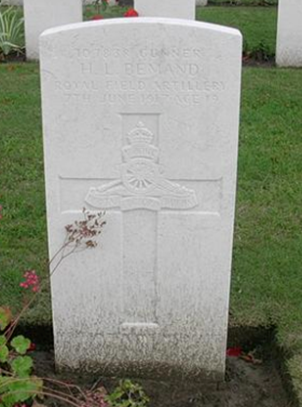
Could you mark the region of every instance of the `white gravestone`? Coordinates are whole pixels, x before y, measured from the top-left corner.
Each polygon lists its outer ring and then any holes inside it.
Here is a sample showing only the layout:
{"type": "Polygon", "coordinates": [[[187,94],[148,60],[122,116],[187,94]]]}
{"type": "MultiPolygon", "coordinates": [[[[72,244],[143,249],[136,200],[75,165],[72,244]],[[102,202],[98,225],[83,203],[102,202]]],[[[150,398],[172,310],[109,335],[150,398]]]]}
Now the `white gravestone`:
{"type": "Polygon", "coordinates": [[[204,23],[170,19],[136,18],[77,24],[50,30],[42,34],[40,47],[47,205],[50,259],[64,241],[64,226],[80,218],[83,206],[92,211],[106,210],[106,225],[97,248],[75,254],[64,261],[51,280],[56,362],[58,366],[114,374],[122,371],[138,376],[193,375],[221,381],[224,373],[228,315],[235,199],[241,67],[241,35],[237,30],[204,23]]]}
{"type": "Polygon", "coordinates": [[[25,33],[26,53],[27,59],[31,60],[35,60],[39,59],[39,36],[45,29],[67,24],[81,22],[83,18],[82,4],[82,0],[24,0],[25,33]]]}
{"type": "Polygon", "coordinates": [[[276,52],[276,62],[279,67],[302,67],[302,0],[279,0],[278,13],[277,47],[276,52]]]}
{"type": "Polygon", "coordinates": [[[195,12],[196,0],[184,0],[180,1],[160,0],[134,0],[134,8],[138,13],[140,17],[160,17],[175,18],[188,19],[195,20],[195,12]]]}
{"type": "MultiPolygon", "coordinates": [[[[2,5],[11,5],[22,6],[23,4],[23,0],[2,0],[2,5]]],[[[95,0],[82,0],[83,5],[86,6],[84,5],[94,4],[95,2],[95,0]]],[[[108,0],[108,4],[111,6],[114,5],[118,5],[118,1],[116,0],[108,0]]]]}

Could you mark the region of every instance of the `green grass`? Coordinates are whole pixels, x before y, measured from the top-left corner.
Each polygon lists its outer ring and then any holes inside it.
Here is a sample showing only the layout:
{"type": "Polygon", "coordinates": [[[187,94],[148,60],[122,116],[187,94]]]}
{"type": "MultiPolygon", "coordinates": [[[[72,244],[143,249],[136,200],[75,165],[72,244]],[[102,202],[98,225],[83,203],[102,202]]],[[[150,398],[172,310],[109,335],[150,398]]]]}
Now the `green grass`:
{"type": "Polygon", "coordinates": [[[242,32],[244,41],[244,49],[246,53],[255,52],[258,50],[262,50],[270,56],[275,56],[277,23],[277,8],[273,7],[263,8],[265,7],[199,7],[197,10],[197,20],[238,28],[242,32]]]}
{"type": "MultiPolygon", "coordinates": [[[[0,65],[0,114],[1,118],[0,127],[0,201],[3,206],[3,219],[0,224],[0,263],[1,267],[0,278],[0,303],[8,303],[13,306],[21,303],[21,292],[18,285],[23,271],[29,268],[33,268],[40,271],[45,269],[42,265],[46,258],[46,236],[43,173],[43,160],[41,136],[41,119],[38,66],[34,64],[20,65],[0,65]]],[[[44,309],[37,308],[38,320],[50,319],[50,313],[46,316],[44,309]]]]}
{"type": "MultiPolygon", "coordinates": [[[[277,7],[234,7],[226,6],[214,7],[209,6],[207,7],[197,7],[197,20],[234,27],[239,29],[242,32],[244,40],[244,49],[245,53],[254,55],[257,51],[271,58],[275,56],[276,40],[277,16],[277,7]]],[[[117,7],[109,7],[106,12],[102,13],[105,18],[122,17],[128,7],[117,7]]],[[[95,13],[95,8],[92,6],[86,6],[84,12],[84,19],[89,20],[95,13]]],[[[18,11],[22,16],[22,9],[18,7],[18,11]]],[[[242,4],[249,4],[245,2],[242,4]]]]}
{"type": "Polygon", "coordinates": [[[240,6],[273,6],[278,4],[278,0],[208,0],[208,5],[221,5],[240,6]]]}
{"type": "MultiPolygon", "coordinates": [[[[197,20],[238,28],[242,32],[244,40],[244,50],[248,53],[252,53],[261,50],[271,57],[275,55],[277,22],[277,7],[232,7],[228,6],[212,7],[207,7],[198,7],[196,15],[197,20]]],[[[107,18],[122,17],[127,8],[123,7],[110,7],[103,15],[107,18]]],[[[86,6],[84,16],[87,21],[95,14],[95,10],[93,6],[86,6]]]]}
{"type": "Polygon", "coordinates": [[[302,120],[302,91],[300,85],[302,77],[302,70],[246,69],[244,73],[241,121],[237,221],[234,257],[234,269],[232,293],[232,306],[235,323],[257,325],[271,323],[279,325],[279,334],[281,343],[292,346],[295,340],[299,341],[302,330],[302,305],[301,296],[302,284],[301,277],[302,237],[301,233],[302,221],[301,203],[302,199],[302,140],[301,136],[302,120]],[[293,332],[299,333],[294,339],[293,332]]]}

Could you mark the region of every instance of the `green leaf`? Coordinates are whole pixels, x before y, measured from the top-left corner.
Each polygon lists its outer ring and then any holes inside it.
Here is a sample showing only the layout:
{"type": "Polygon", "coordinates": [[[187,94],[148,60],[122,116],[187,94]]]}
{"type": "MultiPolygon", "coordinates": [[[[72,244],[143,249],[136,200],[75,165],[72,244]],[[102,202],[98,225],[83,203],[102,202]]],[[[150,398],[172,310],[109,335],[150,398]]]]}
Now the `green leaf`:
{"type": "Polygon", "coordinates": [[[8,347],[6,345],[6,337],[4,335],[0,335],[0,363],[4,363],[7,362],[8,357],[9,353],[8,347]]]}
{"type": "Polygon", "coordinates": [[[19,18],[16,12],[13,7],[9,7],[4,11],[0,10],[0,50],[4,55],[8,55],[10,53],[15,50],[20,51],[24,48],[24,35],[23,18],[19,18]]]}
{"type": "Polygon", "coordinates": [[[2,363],[6,363],[8,359],[9,351],[7,346],[5,345],[1,345],[0,348],[0,362],[2,363]]]}
{"type": "Polygon", "coordinates": [[[11,407],[17,403],[21,402],[25,402],[27,400],[34,398],[38,393],[42,391],[43,384],[42,380],[36,377],[32,377],[30,378],[26,378],[22,380],[18,379],[8,381],[5,392],[1,397],[1,399],[5,407],[11,407]]]}
{"type": "Polygon", "coordinates": [[[13,395],[10,394],[10,389],[9,385],[15,380],[11,377],[6,377],[0,376],[0,394],[4,394],[5,395],[0,397],[2,403],[0,405],[2,407],[9,407],[13,406],[15,402],[14,399],[13,395]]]}
{"type": "Polygon", "coordinates": [[[4,393],[6,392],[8,388],[8,384],[12,379],[11,377],[1,376],[0,377],[0,394],[4,393]]]}
{"type": "Polygon", "coordinates": [[[102,0],[101,2],[102,6],[102,11],[105,12],[107,10],[108,4],[106,0],[102,0]]]}
{"type": "Polygon", "coordinates": [[[1,398],[2,402],[4,407],[13,407],[16,402],[15,399],[14,395],[9,394],[11,393],[8,393],[4,394],[1,398]]]}
{"type": "Polygon", "coordinates": [[[16,337],[11,341],[11,345],[19,354],[24,355],[29,348],[30,348],[31,342],[30,340],[21,335],[16,337]]]}
{"type": "Polygon", "coordinates": [[[33,361],[31,357],[27,356],[19,356],[11,362],[11,366],[13,371],[17,376],[21,377],[25,377],[29,376],[30,373],[33,366],[33,361]]]}
{"type": "Polygon", "coordinates": [[[12,319],[12,315],[10,309],[7,307],[0,307],[0,330],[3,331],[6,329],[6,328],[10,323],[12,319]]]}

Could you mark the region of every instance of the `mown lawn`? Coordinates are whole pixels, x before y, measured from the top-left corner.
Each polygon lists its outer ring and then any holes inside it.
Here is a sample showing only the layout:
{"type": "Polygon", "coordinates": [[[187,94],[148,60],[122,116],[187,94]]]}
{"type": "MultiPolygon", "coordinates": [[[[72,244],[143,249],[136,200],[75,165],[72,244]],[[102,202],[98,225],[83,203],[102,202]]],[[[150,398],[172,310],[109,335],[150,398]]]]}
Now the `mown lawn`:
{"type": "Polygon", "coordinates": [[[265,6],[263,7],[278,5],[278,0],[208,0],[208,5],[215,5],[219,6],[219,5],[240,6],[265,6]]]}
{"type": "MultiPolygon", "coordinates": [[[[43,174],[43,157],[41,133],[41,115],[38,65],[34,64],[12,65],[1,64],[0,70],[0,201],[3,206],[3,219],[0,224],[0,303],[19,307],[22,298],[18,285],[22,272],[28,268],[34,268],[40,273],[45,271],[44,263],[47,257],[45,219],[45,208],[43,174]]],[[[36,309],[37,320],[42,322],[50,320],[49,303],[40,310],[36,309]]]]}
{"type": "MultiPolygon", "coordinates": [[[[197,7],[196,20],[229,26],[237,28],[242,32],[244,40],[244,49],[245,53],[253,53],[260,51],[271,58],[275,55],[277,23],[277,7],[243,7],[220,6],[218,7],[209,6],[205,7],[197,7]]],[[[122,7],[110,7],[103,15],[107,18],[121,17],[128,8],[122,7]]],[[[89,20],[95,13],[95,8],[92,6],[86,6],[84,14],[84,19],[89,20]]]]}
{"type": "Polygon", "coordinates": [[[197,20],[238,28],[242,33],[244,41],[244,51],[247,53],[254,53],[260,51],[269,57],[275,56],[277,25],[277,8],[273,7],[199,7],[197,10],[197,20]]]}
{"type": "MultiPolygon", "coordinates": [[[[197,20],[234,27],[239,29],[242,32],[244,40],[244,50],[245,54],[254,54],[259,53],[272,59],[275,55],[276,41],[277,19],[277,7],[268,7],[240,6],[236,7],[230,6],[208,6],[197,8],[196,16],[197,20]]],[[[122,17],[125,12],[128,8],[116,6],[108,8],[106,12],[102,13],[105,18],[109,18],[122,17]]],[[[84,7],[84,19],[89,21],[96,12],[93,5],[84,7]]],[[[242,5],[255,4],[253,0],[245,0],[242,5]]],[[[18,14],[22,17],[22,8],[17,7],[18,14]]],[[[2,11],[5,7],[0,8],[2,11]]]]}

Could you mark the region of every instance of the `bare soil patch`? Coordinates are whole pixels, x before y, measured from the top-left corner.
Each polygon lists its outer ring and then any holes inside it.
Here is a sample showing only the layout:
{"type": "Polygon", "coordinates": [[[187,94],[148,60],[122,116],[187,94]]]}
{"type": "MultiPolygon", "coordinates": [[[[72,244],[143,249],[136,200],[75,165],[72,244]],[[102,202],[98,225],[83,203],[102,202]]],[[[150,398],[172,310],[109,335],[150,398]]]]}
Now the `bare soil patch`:
{"type": "MultiPolygon", "coordinates": [[[[227,357],[227,364],[226,379],[224,383],[210,385],[191,382],[173,381],[168,382],[132,378],[133,382],[139,382],[151,400],[150,407],[288,407],[296,405],[289,393],[285,388],[285,384],[279,371],[279,362],[272,359],[272,354],[268,354],[269,342],[262,344],[256,349],[257,357],[263,357],[257,364],[250,363],[237,357],[227,357]]],[[[36,374],[43,377],[65,380],[89,389],[93,386],[104,386],[108,392],[112,391],[119,381],[117,377],[112,378],[95,376],[81,376],[70,373],[55,374],[53,350],[35,352],[34,357],[36,361],[36,374]]],[[[58,407],[61,403],[48,399],[46,404],[52,407],[58,407]]]]}

